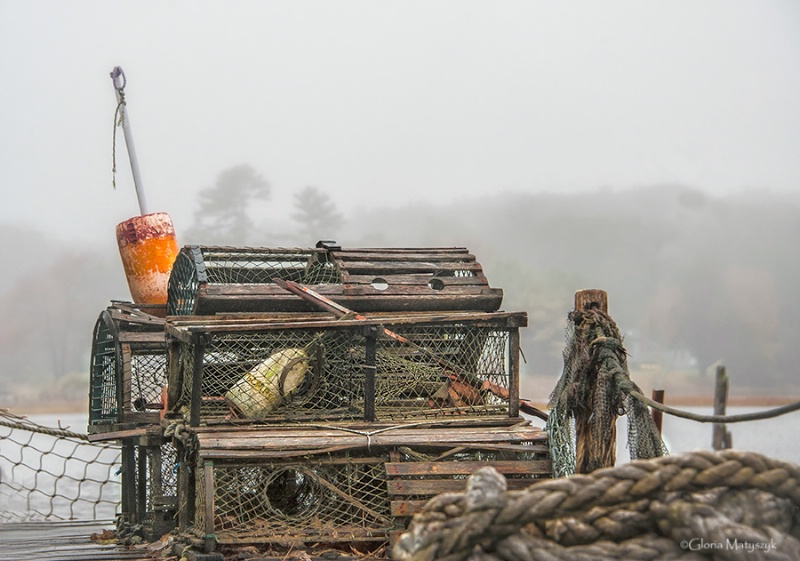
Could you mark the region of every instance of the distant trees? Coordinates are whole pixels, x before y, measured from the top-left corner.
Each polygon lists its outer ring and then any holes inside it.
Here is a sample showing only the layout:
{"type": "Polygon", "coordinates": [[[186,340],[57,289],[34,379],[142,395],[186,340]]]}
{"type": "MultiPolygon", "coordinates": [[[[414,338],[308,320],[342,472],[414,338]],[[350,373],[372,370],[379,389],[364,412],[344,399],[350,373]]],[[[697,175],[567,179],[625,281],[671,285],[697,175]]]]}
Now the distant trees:
{"type": "Polygon", "coordinates": [[[312,244],[319,239],[328,238],[334,238],[338,229],[344,224],[344,219],[329,196],[316,187],[309,186],[294,195],[294,201],[295,213],[291,216],[300,226],[299,234],[308,244],[312,244]]]}
{"type": "Polygon", "coordinates": [[[118,256],[103,256],[93,253],[62,250],[52,263],[40,263],[37,269],[30,269],[9,288],[0,294],[0,377],[5,393],[13,394],[21,386],[33,384],[49,384],[67,375],[81,373],[85,375],[88,389],[88,368],[94,322],[111,299],[128,297],[118,256]]]}
{"type": "Polygon", "coordinates": [[[520,333],[528,361],[522,371],[536,375],[558,374],[567,318],[575,290],[595,287],[609,291],[609,312],[626,335],[631,365],[659,365],[665,370],[699,374],[717,360],[723,360],[737,389],[798,387],[796,376],[800,355],[800,299],[793,298],[800,279],[800,198],[766,194],[713,198],[681,185],[667,185],[616,191],[600,191],[571,195],[539,194],[514,194],[436,206],[374,209],[360,218],[357,234],[364,244],[391,243],[407,246],[462,245],[473,251],[484,267],[492,287],[504,288],[504,309],[528,311],[530,325],[520,333]]]}
{"type": "Polygon", "coordinates": [[[213,186],[203,189],[199,195],[199,207],[195,214],[195,224],[185,233],[191,240],[201,240],[207,244],[230,245],[244,245],[251,243],[257,230],[248,210],[254,200],[268,200],[271,195],[270,184],[249,164],[240,164],[222,171],[218,176],[213,186]]]}

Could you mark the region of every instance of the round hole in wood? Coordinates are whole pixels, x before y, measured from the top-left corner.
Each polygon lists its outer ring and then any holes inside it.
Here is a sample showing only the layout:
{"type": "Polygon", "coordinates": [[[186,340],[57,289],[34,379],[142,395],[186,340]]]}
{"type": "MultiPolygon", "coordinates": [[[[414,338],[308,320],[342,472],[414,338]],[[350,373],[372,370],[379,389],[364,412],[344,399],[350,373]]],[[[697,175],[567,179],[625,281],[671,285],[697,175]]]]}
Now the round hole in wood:
{"type": "Polygon", "coordinates": [[[379,277],[372,280],[370,286],[377,290],[386,290],[390,284],[384,279],[379,277]]]}

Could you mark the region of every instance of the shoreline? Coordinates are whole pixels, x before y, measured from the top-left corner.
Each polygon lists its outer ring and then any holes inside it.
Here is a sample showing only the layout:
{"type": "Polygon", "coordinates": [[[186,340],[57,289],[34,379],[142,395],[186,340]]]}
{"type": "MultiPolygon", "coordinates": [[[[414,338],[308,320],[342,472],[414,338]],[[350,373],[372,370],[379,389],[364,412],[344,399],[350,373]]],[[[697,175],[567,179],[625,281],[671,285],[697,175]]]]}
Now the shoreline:
{"type": "MultiPolygon", "coordinates": [[[[88,413],[88,404],[84,402],[64,401],[53,401],[54,402],[18,403],[12,406],[4,406],[0,403],[0,408],[20,416],[47,414],[51,415],[88,413]]],[[[782,406],[800,400],[800,396],[792,395],[788,396],[764,395],[734,395],[728,397],[727,406],[732,407],[761,407],[770,408],[782,406]]],[[[676,395],[672,396],[666,395],[665,404],[674,407],[713,407],[713,396],[705,395],[676,395]]],[[[542,410],[547,411],[547,401],[533,398],[532,403],[542,410]]]]}

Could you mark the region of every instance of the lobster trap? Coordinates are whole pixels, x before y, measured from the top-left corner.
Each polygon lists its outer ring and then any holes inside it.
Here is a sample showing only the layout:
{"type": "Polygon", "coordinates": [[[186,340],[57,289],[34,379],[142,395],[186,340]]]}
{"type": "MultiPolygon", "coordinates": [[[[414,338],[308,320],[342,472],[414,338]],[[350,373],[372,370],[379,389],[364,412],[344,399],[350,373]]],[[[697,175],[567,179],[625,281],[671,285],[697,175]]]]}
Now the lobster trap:
{"type": "Polygon", "coordinates": [[[159,313],[117,303],[102,313],[95,327],[92,353],[90,427],[94,440],[121,440],[123,468],[122,514],[127,525],[154,537],[177,522],[180,533],[209,554],[218,544],[384,542],[404,529],[409,518],[434,494],[463,489],[469,473],[488,462],[510,477],[512,489],[552,474],[545,433],[519,417],[519,329],[527,325],[526,313],[501,312],[502,290],[491,288],[474,256],[463,248],[381,249],[343,249],[330,242],[321,242],[313,249],[281,249],[184,246],[172,268],[167,306],[159,313]]]}
{"type": "Polygon", "coordinates": [[[193,427],[203,423],[246,421],[396,420],[455,416],[518,416],[519,353],[518,328],[527,322],[524,313],[373,315],[362,320],[344,319],[336,320],[327,315],[215,321],[206,319],[172,321],[166,326],[170,340],[169,409],[180,412],[193,427]]]}
{"type": "Polygon", "coordinates": [[[122,427],[127,427],[158,422],[167,380],[167,349],[164,328],[164,319],[147,312],[132,304],[115,302],[100,314],[94,328],[91,355],[89,401],[89,433],[99,433],[115,431],[122,427]]]}
{"type": "Polygon", "coordinates": [[[181,517],[181,528],[207,543],[211,550],[215,544],[272,543],[287,545],[295,543],[386,542],[405,528],[408,518],[437,493],[463,491],[469,473],[489,462],[508,477],[511,489],[521,489],[552,472],[544,432],[520,422],[468,423],[461,421],[432,422],[428,426],[378,425],[358,431],[337,426],[322,427],[202,428],[197,430],[196,468],[182,470],[182,493],[189,498],[181,517]]]}
{"type": "Polygon", "coordinates": [[[228,247],[185,246],[174,263],[169,283],[167,310],[168,315],[203,315],[223,313],[262,312],[310,312],[318,309],[282,290],[274,279],[289,280],[312,286],[320,293],[349,308],[363,312],[431,311],[476,310],[490,312],[498,310],[502,301],[502,290],[491,288],[480,264],[466,248],[425,248],[409,249],[397,248],[343,249],[331,242],[319,242],[316,248],[302,249],[237,248],[228,247]]]}

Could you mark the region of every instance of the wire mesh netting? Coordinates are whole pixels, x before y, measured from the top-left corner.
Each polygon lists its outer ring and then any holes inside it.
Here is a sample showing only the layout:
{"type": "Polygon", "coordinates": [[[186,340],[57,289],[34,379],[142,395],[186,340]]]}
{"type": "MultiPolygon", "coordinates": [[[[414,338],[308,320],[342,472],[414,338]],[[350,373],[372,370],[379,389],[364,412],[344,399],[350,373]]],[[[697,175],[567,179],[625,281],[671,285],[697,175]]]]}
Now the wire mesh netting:
{"type": "MultiPolygon", "coordinates": [[[[257,332],[215,333],[212,341],[203,348],[201,418],[288,419],[363,419],[365,398],[366,339],[363,328],[347,326],[328,328],[265,329],[257,332]]],[[[376,346],[374,403],[378,419],[397,419],[458,414],[483,415],[508,413],[508,401],[484,390],[485,382],[504,389],[509,387],[508,328],[465,323],[437,324],[420,323],[390,326],[393,332],[411,341],[411,345],[389,337],[379,337],[376,346]]],[[[181,344],[183,376],[180,404],[188,407],[191,403],[194,368],[193,358],[196,342],[181,344]]]]}
{"type": "Polygon", "coordinates": [[[116,341],[116,328],[108,313],[102,312],[94,327],[90,377],[90,411],[89,420],[90,424],[102,424],[116,422],[118,415],[117,370],[119,359],[116,341]]]}
{"type": "Polygon", "coordinates": [[[84,435],[62,429],[42,426],[26,418],[2,411],[0,415],[0,522],[52,520],[105,520],[114,518],[120,502],[120,483],[118,469],[120,462],[120,446],[109,444],[89,443],[84,435]]]}
{"type": "Polygon", "coordinates": [[[380,459],[349,457],[308,460],[298,462],[279,462],[255,465],[204,465],[197,470],[197,503],[195,529],[201,535],[205,533],[206,516],[211,516],[206,501],[206,470],[213,470],[214,532],[219,543],[286,541],[290,539],[337,541],[383,540],[391,524],[383,465],[380,459]]]}
{"type": "Polygon", "coordinates": [[[328,259],[327,252],[310,249],[282,249],[188,246],[182,249],[175,261],[169,281],[168,315],[190,315],[194,313],[199,284],[269,284],[275,277],[310,285],[341,283],[341,277],[334,263],[328,259]]]}
{"type": "Polygon", "coordinates": [[[114,319],[109,309],[100,314],[94,329],[90,377],[90,406],[89,425],[111,424],[125,420],[121,417],[125,411],[143,411],[160,407],[162,391],[167,382],[166,368],[167,364],[165,339],[162,327],[144,326],[114,319]]]}

